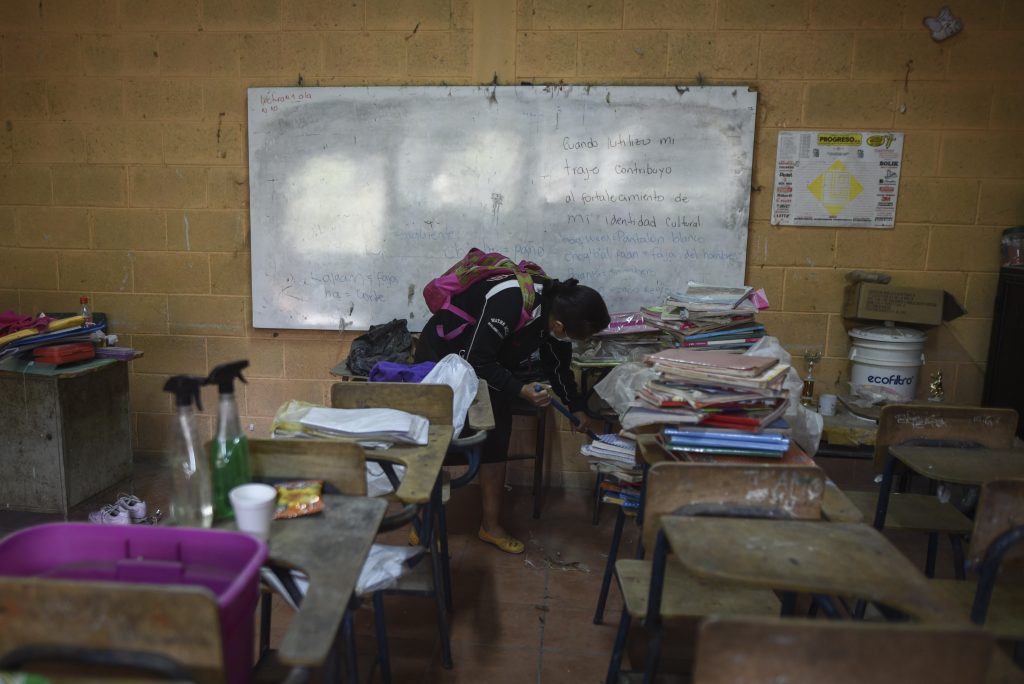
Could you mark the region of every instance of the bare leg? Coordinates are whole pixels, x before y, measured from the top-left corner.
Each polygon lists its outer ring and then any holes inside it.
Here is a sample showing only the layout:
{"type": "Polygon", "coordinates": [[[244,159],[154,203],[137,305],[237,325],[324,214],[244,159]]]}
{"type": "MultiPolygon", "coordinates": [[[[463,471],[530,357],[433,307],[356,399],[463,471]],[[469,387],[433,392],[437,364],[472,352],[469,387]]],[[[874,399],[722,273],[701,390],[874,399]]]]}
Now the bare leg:
{"type": "Polygon", "coordinates": [[[479,470],[479,476],[482,505],[482,513],[481,528],[488,533],[497,537],[507,537],[508,533],[504,529],[499,522],[501,501],[506,472],[506,462],[501,462],[482,464],[479,470]]]}

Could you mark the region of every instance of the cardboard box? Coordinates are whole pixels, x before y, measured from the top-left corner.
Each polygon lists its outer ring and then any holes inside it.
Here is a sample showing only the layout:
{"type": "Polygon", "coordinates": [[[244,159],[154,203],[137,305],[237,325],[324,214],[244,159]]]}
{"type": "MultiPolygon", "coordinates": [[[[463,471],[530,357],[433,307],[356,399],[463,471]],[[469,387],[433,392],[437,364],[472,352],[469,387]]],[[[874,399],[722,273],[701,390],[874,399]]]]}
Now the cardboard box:
{"type": "Polygon", "coordinates": [[[944,321],[952,320],[964,314],[964,310],[951,294],[939,289],[911,288],[861,282],[846,288],[844,298],[843,317],[871,320],[889,321],[927,325],[937,325],[944,321]]]}

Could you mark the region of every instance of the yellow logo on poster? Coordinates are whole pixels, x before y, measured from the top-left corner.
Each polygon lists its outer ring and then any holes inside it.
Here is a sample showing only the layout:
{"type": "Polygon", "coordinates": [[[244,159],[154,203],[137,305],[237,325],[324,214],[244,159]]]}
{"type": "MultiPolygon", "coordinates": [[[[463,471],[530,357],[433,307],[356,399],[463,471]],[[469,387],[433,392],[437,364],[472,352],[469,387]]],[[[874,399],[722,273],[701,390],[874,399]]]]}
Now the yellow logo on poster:
{"type": "Polygon", "coordinates": [[[808,189],[812,194],[824,206],[831,216],[836,216],[863,191],[863,186],[850,172],[842,162],[837,160],[827,169],[808,185],[808,189]]]}

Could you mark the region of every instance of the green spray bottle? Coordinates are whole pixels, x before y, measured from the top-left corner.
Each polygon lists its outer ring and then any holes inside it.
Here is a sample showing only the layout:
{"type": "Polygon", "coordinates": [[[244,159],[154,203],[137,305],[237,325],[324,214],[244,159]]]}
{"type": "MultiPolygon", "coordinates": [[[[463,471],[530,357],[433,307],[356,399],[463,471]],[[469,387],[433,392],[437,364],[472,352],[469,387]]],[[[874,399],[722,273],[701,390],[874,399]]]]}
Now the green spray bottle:
{"type": "Polygon", "coordinates": [[[213,520],[213,494],[209,461],[205,456],[199,439],[195,413],[192,407],[193,402],[201,411],[200,390],[205,378],[181,375],[169,378],[163,389],[175,395],[177,421],[172,450],[173,464],[170,509],[170,519],[174,525],[192,527],[211,527],[213,520]]]}
{"type": "Polygon", "coordinates": [[[248,359],[217,365],[206,379],[206,384],[217,384],[219,391],[217,433],[211,444],[211,461],[213,477],[214,515],[217,520],[234,517],[228,494],[233,487],[250,482],[251,477],[250,470],[248,441],[241,428],[239,413],[234,394],[234,379],[246,381],[240,372],[249,365],[248,359]]]}

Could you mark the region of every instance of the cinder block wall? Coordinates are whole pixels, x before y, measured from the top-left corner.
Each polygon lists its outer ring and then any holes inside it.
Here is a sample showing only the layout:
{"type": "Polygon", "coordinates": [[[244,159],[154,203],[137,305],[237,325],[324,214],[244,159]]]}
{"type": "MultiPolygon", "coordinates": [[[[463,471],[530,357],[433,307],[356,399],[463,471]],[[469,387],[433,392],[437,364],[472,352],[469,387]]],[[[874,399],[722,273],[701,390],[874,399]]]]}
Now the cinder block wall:
{"type": "MultiPolygon", "coordinates": [[[[238,393],[245,424],[265,435],[275,409],[289,397],[325,403],[332,380],[326,370],[346,356],[348,339],[334,333],[254,330],[250,320],[245,89],[249,86],[286,85],[460,84],[499,83],[742,84],[760,91],[748,259],[748,282],[765,287],[774,307],[763,319],[794,355],[817,346],[826,352],[818,374],[820,392],[845,386],[848,324],[838,315],[844,273],[855,268],[888,270],[897,284],[946,288],[967,306],[968,316],[930,331],[927,370],[943,369],[949,399],[972,403],[980,398],[1002,228],[1024,222],[1024,5],[1016,0],[971,0],[953,8],[966,25],[962,35],[934,44],[921,22],[942,4],[934,0],[795,0],[785,3],[733,0],[2,0],[0,13],[0,308],[28,312],[71,310],[86,293],[125,343],[145,351],[131,373],[136,446],[141,453],[162,450],[172,423],[172,400],[160,390],[169,373],[204,373],[216,363],[245,356],[251,360],[250,384],[238,393]],[[769,223],[772,168],[779,129],[899,130],[907,134],[895,230],[773,228],[769,223]]],[[[587,481],[572,439],[558,422],[552,435],[551,481],[571,486],[587,481]]],[[[516,439],[525,447],[533,439],[525,422],[516,439]]],[[[212,432],[211,410],[202,418],[205,434],[212,432]]]]}

